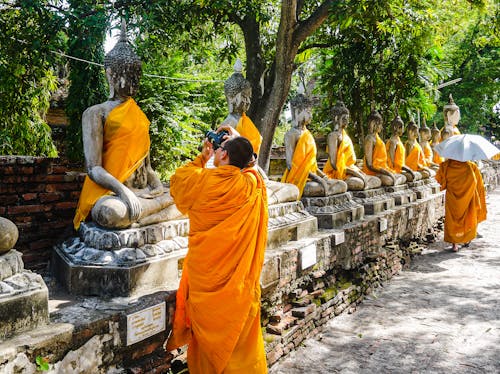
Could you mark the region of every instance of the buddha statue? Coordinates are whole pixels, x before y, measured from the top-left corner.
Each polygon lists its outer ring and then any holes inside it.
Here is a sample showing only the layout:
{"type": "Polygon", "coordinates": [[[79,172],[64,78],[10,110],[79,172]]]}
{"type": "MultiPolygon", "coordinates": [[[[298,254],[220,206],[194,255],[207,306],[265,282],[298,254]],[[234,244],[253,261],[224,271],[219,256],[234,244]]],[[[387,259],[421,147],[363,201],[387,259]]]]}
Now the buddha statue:
{"type": "Polygon", "coordinates": [[[431,129],[428,127],[424,117],[422,126],[419,129],[419,135],[420,139],[419,143],[423,151],[425,160],[428,167],[435,170],[440,166],[433,161],[434,157],[433,150],[430,143],[431,139],[431,129]]]}
{"type": "Polygon", "coordinates": [[[381,115],[375,110],[372,111],[368,117],[368,133],[365,138],[364,145],[365,156],[364,157],[363,172],[369,175],[374,175],[381,179],[383,186],[393,186],[402,184],[406,182],[406,177],[399,173],[397,173],[389,167],[386,147],[379,135],[383,125],[383,120],[381,115]]]}
{"type": "Polygon", "coordinates": [[[350,115],[349,111],[342,101],[338,101],[331,111],[332,119],[332,132],[329,133],[327,139],[327,152],[329,157],[324,167],[323,172],[330,178],[344,180],[347,184],[349,190],[355,191],[371,189],[380,187],[382,182],[378,177],[365,174],[356,164],[356,157],[353,143],[346,130],[348,126],[350,115]]]}
{"type": "Polygon", "coordinates": [[[444,161],[444,160],[439,154],[435,148],[436,145],[440,143],[441,139],[441,133],[439,129],[437,127],[435,121],[432,128],[431,129],[431,145],[433,153],[433,162],[438,165],[444,161]]]}
{"type": "Polygon", "coordinates": [[[414,171],[418,171],[422,174],[422,178],[425,179],[435,175],[435,171],[429,169],[423,150],[418,141],[419,129],[417,125],[412,121],[408,124],[407,133],[407,141],[405,145],[406,157],[405,161],[407,166],[414,171]]]}
{"type": "MultiPolygon", "coordinates": [[[[224,91],[227,101],[229,114],[221,124],[221,126],[230,126],[236,129],[239,134],[249,139],[254,149],[254,151],[258,156],[262,139],[260,133],[250,118],[246,116],[246,112],[251,104],[252,90],[250,83],[242,74],[243,67],[241,62],[238,58],[234,66],[234,73],[224,82],[224,91]]],[[[299,199],[299,192],[297,187],[290,183],[282,183],[271,180],[264,171],[260,167],[256,166],[265,181],[268,197],[268,204],[270,205],[287,202],[296,201],[299,199]]]]}
{"type": "Polygon", "coordinates": [[[121,37],[114,47],[105,57],[104,66],[110,89],[109,99],[105,102],[90,107],[83,112],[82,121],[83,144],[87,173],[78,204],[74,220],[75,230],[91,214],[93,221],[106,228],[115,229],[127,228],[133,225],[141,226],[181,217],[181,213],[176,208],[171,197],[152,168],[150,161],[149,121],[132,98],[137,92],[142,71],[142,64],[127,40],[123,23],[121,37]]]}
{"type": "Polygon", "coordinates": [[[442,142],[447,139],[454,135],[453,133],[453,129],[450,127],[446,126],[441,129],[440,134],[441,142],[442,142]]]}
{"type": "Polygon", "coordinates": [[[300,195],[312,197],[321,196],[328,196],[343,193],[347,191],[347,184],[341,180],[328,178],[318,167],[316,157],[317,153],[317,149],[314,138],[306,127],[311,122],[312,116],[312,108],[313,104],[312,100],[305,95],[303,86],[301,84],[297,95],[291,100],[292,118],[292,127],[285,135],[285,142],[286,160],[287,168],[282,178],[282,182],[294,183],[299,189],[300,195]]]}
{"type": "Polygon", "coordinates": [[[458,126],[461,116],[459,107],[455,103],[451,93],[450,92],[448,104],[443,107],[444,123],[444,127],[450,127],[452,130],[452,135],[459,135],[460,133],[458,126]]]}
{"type": "Polygon", "coordinates": [[[398,114],[391,122],[392,130],[392,135],[386,143],[386,148],[388,156],[388,166],[396,172],[403,174],[406,178],[408,182],[413,182],[421,179],[422,177],[420,173],[409,168],[405,163],[405,158],[406,151],[400,137],[402,136],[404,129],[404,125],[403,121],[398,114]]]}

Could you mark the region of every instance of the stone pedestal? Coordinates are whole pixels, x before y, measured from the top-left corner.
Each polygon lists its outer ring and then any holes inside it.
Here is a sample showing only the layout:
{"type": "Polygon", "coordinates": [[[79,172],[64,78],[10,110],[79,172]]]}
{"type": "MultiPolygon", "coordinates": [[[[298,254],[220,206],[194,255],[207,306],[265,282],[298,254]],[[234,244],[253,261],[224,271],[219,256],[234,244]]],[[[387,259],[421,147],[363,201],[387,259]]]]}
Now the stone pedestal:
{"type": "Polygon", "coordinates": [[[359,220],[364,217],[364,207],[360,204],[352,199],[352,196],[350,192],[324,197],[302,197],[302,201],[307,211],[316,217],[318,221],[318,226],[323,229],[331,229],[336,227],[340,227],[347,223],[359,220]]]}
{"type": "Polygon", "coordinates": [[[420,181],[410,182],[408,183],[408,187],[413,190],[416,194],[418,200],[428,198],[432,193],[432,189],[428,186],[424,180],[418,180],[420,181]]]}
{"type": "Polygon", "coordinates": [[[22,260],[22,254],[13,249],[0,256],[0,341],[16,333],[34,329],[48,323],[48,290],[41,276],[25,269],[22,260]]]}
{"type": "Polygon", "coordinates": [[[368,215],[372,215],[377,214],[385,210],[393,208],[395,205],[394,199],[386,193],[385,188],[377,188],[375,189],[366,190],[360,191],[352,191],[353,196],[355,201],[364,206],[365,214],[368,215]]]}
{"type": "Polygon", "coordinates": [[[417,197],[415,192],[411,189],[409,189],[408,184],[403,184],[405,185],[391,186],[385,187],[385,191],[387,192],[389,196],[393,198],[396,206],[404,205],[412,202],[416,201],[417,197]]]}
{"type": "Polygon", "coordinates": [[[429,178],[424,180],[424,185],[430,188],[432,194],[435,194],[439,192],[441,187],[434,177],[429,178]]]}

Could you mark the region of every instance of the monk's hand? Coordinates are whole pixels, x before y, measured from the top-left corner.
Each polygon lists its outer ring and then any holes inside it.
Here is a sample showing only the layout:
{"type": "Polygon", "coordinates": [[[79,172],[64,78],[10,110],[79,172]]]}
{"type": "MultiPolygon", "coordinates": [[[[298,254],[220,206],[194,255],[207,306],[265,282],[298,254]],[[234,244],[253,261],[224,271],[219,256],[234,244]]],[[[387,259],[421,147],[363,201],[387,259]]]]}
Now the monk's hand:
{"type": "Polygon", "coordinates": [[[206,164],[214,152],[212,143],[206,138],[205,138],[203,143],[201,155],[204,164],[206,164]]]}
{"type": "Polygon", "coordinates": [[[119,196],[127,205],[129,209],[129,215],[131,222],[136,222],[139,218],[142,210],[141,205],[139,199],[134,193],[134,192],[129,189],[126,186],[121,192],[119,196]]]}
{"type": "Polygon", "coordinates": [[[229,135],[226,135],[224,136],[224,140],[230,139],[241,136],[238,131],[234,128],[228,125],[222,125],[218,127],[216,131],[218,133],[222,131],[225,131],[229,133],[229,135]]]}

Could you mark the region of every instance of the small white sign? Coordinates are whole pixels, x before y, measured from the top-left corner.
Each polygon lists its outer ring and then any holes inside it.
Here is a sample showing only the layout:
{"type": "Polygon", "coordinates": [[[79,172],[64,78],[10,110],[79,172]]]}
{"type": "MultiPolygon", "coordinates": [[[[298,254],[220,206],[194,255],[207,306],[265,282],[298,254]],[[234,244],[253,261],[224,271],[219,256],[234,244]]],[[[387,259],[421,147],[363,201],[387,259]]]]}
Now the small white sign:
{"type": "Polygon", "coordinates": [[[134,344],[160,332],[166,329],[166,302],[161,303],[134,313],[127,316],[127,346],[134,344]]]}
{"type": "Polygon", "coordinates": [[[312,266],[316,264],[317,261],[316,256],[316,244],[312,243],[300,249],[301,255],[301,268],[302,270],[312,266]]]}

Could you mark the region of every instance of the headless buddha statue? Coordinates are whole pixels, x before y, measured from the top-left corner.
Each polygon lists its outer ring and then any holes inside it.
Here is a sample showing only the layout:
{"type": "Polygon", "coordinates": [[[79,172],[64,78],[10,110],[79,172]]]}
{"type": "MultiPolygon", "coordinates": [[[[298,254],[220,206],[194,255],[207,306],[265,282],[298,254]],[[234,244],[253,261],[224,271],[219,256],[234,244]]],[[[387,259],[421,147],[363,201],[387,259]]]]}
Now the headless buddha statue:
{"type": "MultiPolygon", "coordinates": [[[[225,120],[221,124],[221,126],[228,125],[236,129],[240,135],[247,138],[251,143],[255,152],[258,156],[262,139],[258,130],[246,113],[251,103],[252,89],[249,81],[245,79],[242,73],[243,66],[239,58],[234,65],[234,73],[228,78],[224,84],[224,91],[228,105],[229,113],[225,120]]],[[[298,189],[295,185],[288,183],[282,183],[270,180],[266,174],[260,167],[256,166],[265,181],[268,197],[268,205],[280,203],[295,201],[299,200],[299,193],[298,189]]]]}
{"type": "Polygon", "coordinates": [[[404,124],[400,116],[397,114],[391,123],[392,127],[392,136],[386,143],[386,148],[388,156],[388,166],[397,173],[403,174],[406,178],[408,182],[413,182],[421,179],[422,175],[418,171],[414,171],[405,165],[405,148],[400,138],[404,130],[404,124]]]}
{"type": "Polygon", "coordinates": [[[444,127],[450,127],[452,131],[452,135],[459,135],[460,133],[458,126],[461,116],[459,107],[455,103],[451,93],[450,92],[448,104],[444,105],[443,109],[444,123],[444,127]]]}
{"type": "Polygon", "coordinates": [[[298,95],[291,100],[292,116],[292,127],[285,135],[285,140],[286,160],[287,168],[282,178],[282,182],[294,183],[299,189],[301,196],[328,196],[343,193],[347,191],[347,185],[344,181],[336,179],[330,179],[318,168],[316,159],[317,149],[314,138],[306,127],[311,122],[312,116],[312,100],[305,96],[302,84],[299,88],[298,95]]]}
{"type": "Polygon", "coordinates": [[[365,174],[356,164],[356,157],[352,141],[346,131],[349,123],[350,112],[341,100],[332,109],[332,132],[329,133],[327,139],[327,152],[329,157],[322,171],[330,178],[343,180],[347,183],[348,189],[354,191],[371,189],[380,187],[382,182],[378,177],[365,174]]]}
{"type": "Polygon", "coordinates": [[[435,147],[441,140],[441,133],[439,129],[437,127],[435,121],[431,130],[431,145],[433,152],[433,162],[438,165],[444,161],[444,160],[439,154],[435,148],[435,147]]]}
{"type": "Polygon", "coordinates": [[[439,165],[433,161],[434,157],[433,150],[430,143],[431,137],[431,129],[426,125],[425,118],[423,124],[419,129],[419,133],[420,139],[419,143],[423,151],[425,160],[428,167],[434,170],[438,169],[439,165]]]}
{"type": "Polygon", "coordinates": [[[386,147],[379,135],[383,125],[383,120],[380,114],[375,110],[373,110],[368,117],[368,133],[365,138],[364,145],[365,156],[364,157],[363,172],[369,175],[375,175],[380,178],[383,186],[392,186],[402,184],[406,182],[406,177],[399,173],[397,173],[389,167],[386,147]]]}
{"type": "Polygon", "coordinates": [[[407,141],[405,145],[406,155],[406,165],[414,171],[418,171],[422,174],[422,178],[425,179],[435,175],[435,171],[431,170],[428,166],[422,148],[418,142],[418,126],[412,121],[408,124],[407,133],[407,141]]]}
{"type": "Polygon", "coordinates": [[[93,221],[106,228],[121,229],[136,225],[141,226],[181,217],[181,213],[177,210],[169,193],[165,191],[161,182],[151,166],[150,155],[149,121],[132,98],[137,91],[142,71],[141,61],[132,49],[127,40],[124,26],[122,26],[122,33],[116,45],[105,57],[105,69],[110,88],[109,101],[89,107],[83,114],[82,119],[83,147],[88,174],[83,185],[74,220],[75,230],[91,214],[93,221]]]}

